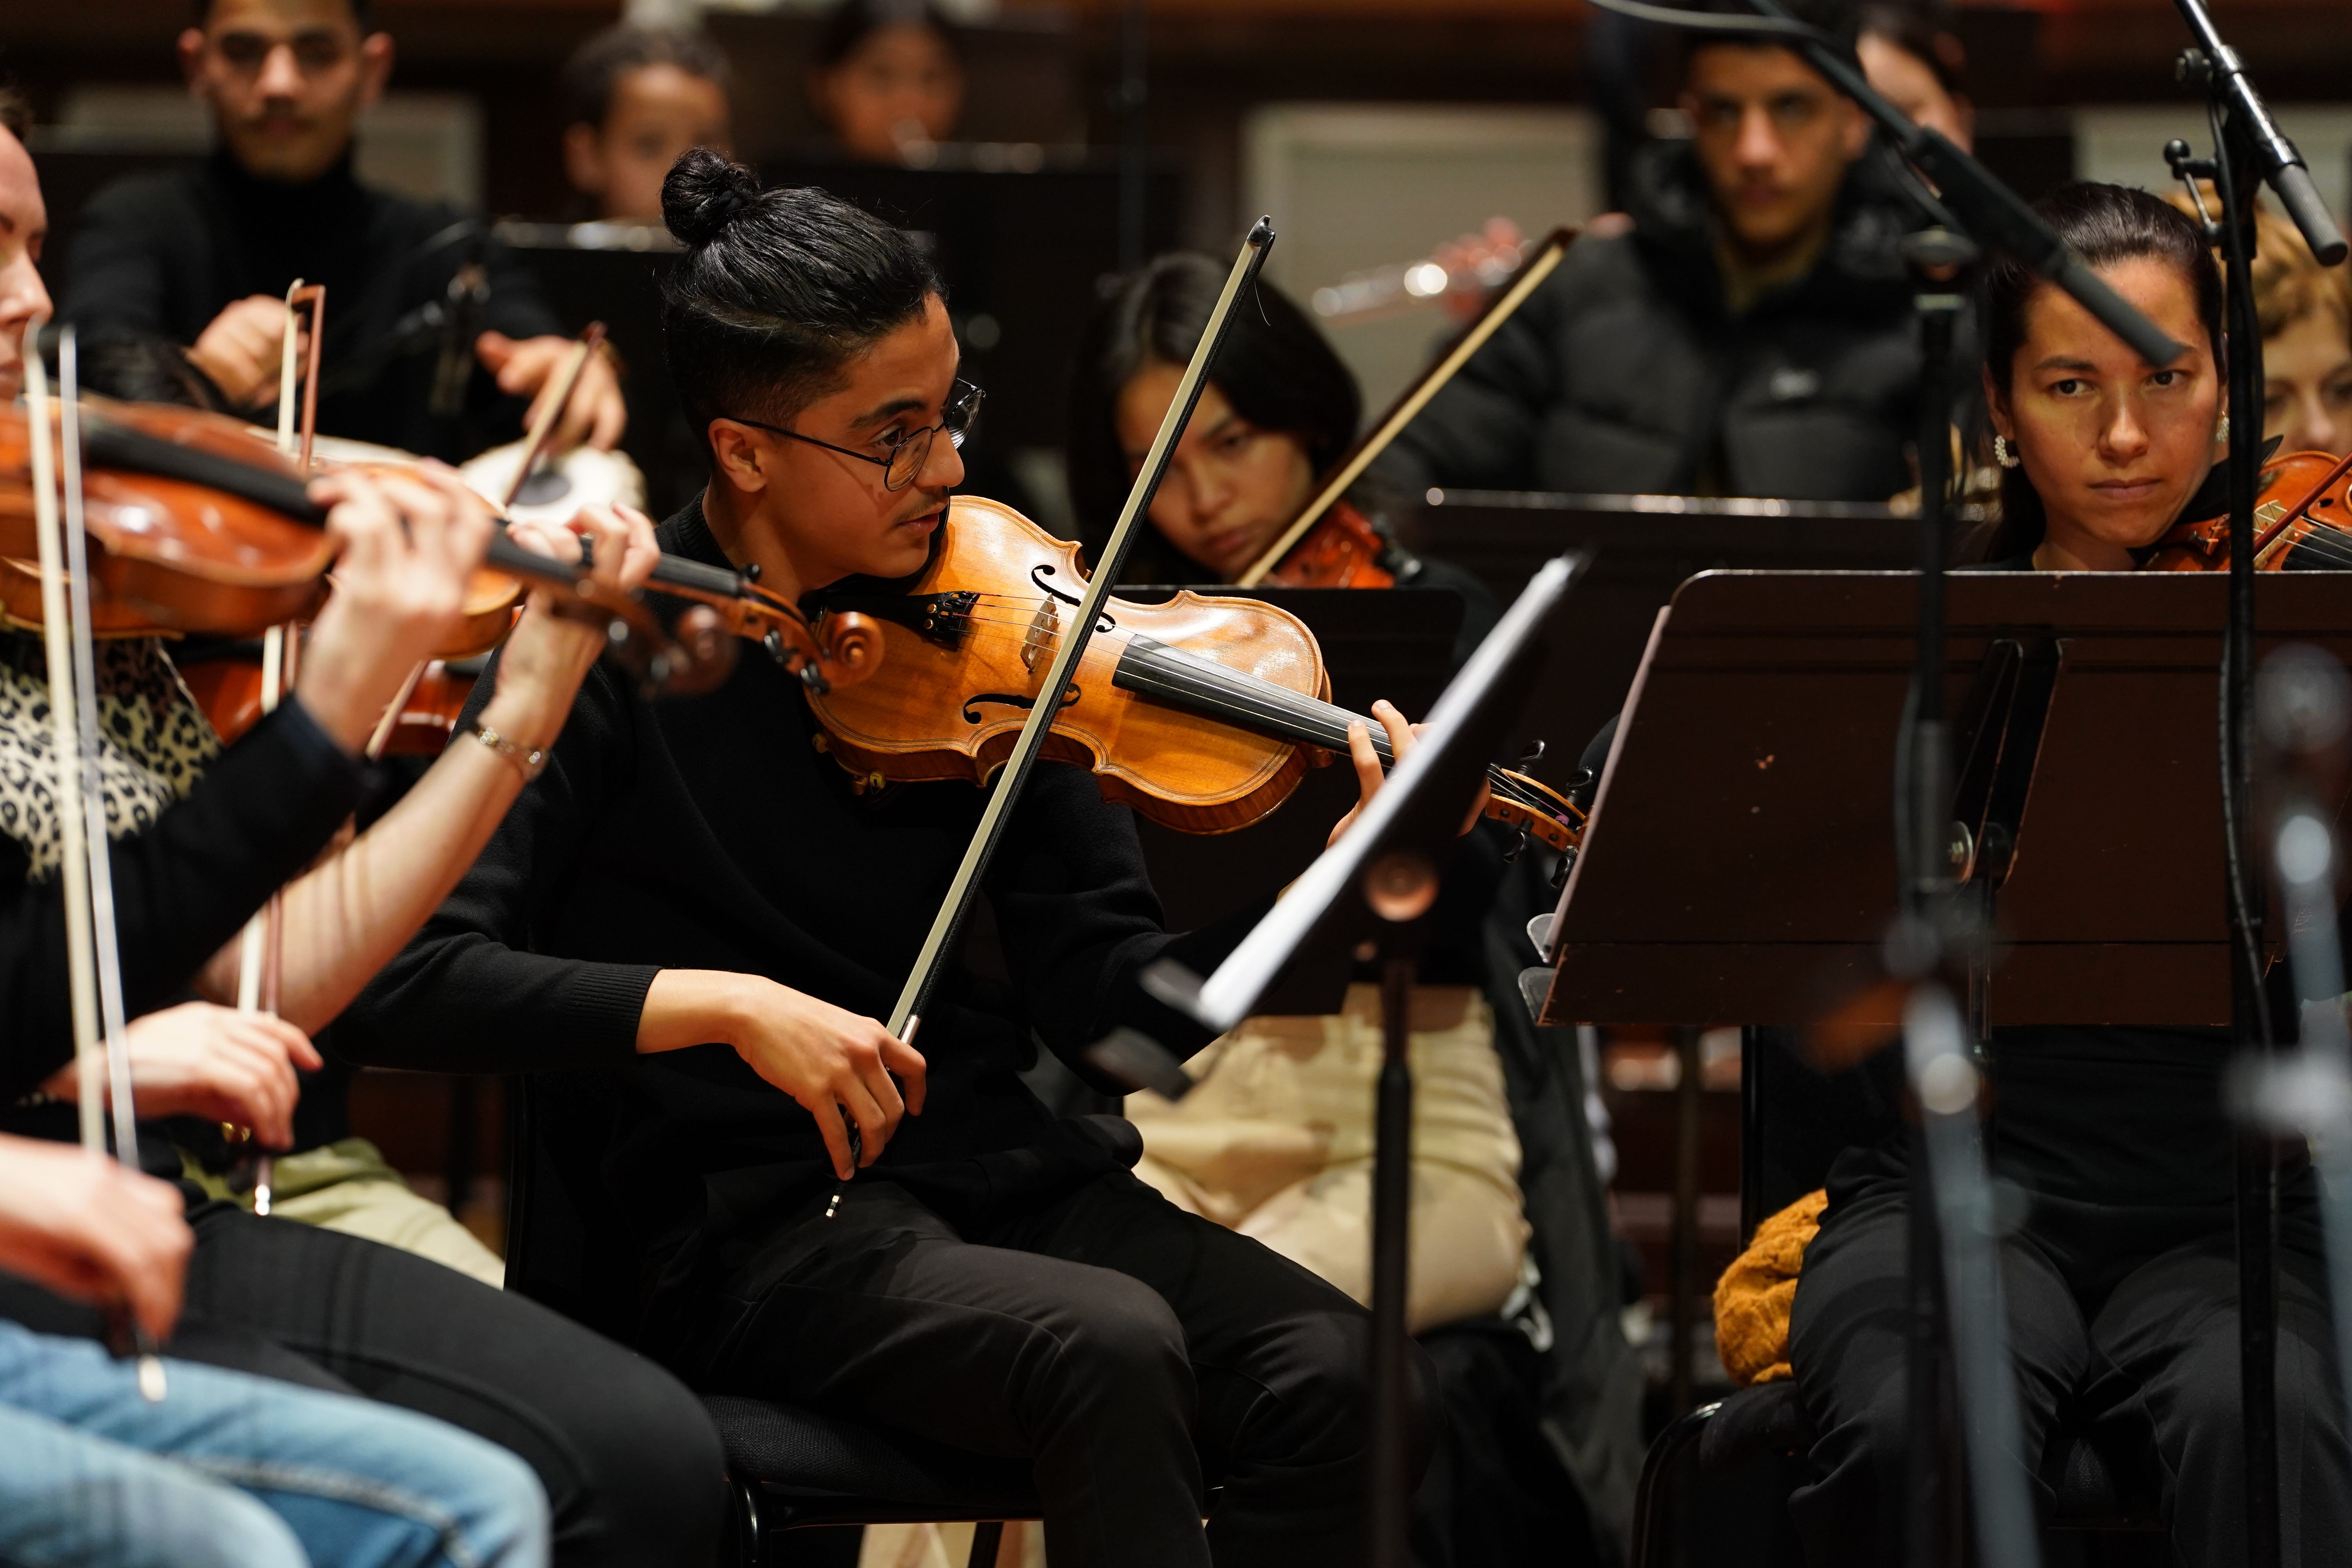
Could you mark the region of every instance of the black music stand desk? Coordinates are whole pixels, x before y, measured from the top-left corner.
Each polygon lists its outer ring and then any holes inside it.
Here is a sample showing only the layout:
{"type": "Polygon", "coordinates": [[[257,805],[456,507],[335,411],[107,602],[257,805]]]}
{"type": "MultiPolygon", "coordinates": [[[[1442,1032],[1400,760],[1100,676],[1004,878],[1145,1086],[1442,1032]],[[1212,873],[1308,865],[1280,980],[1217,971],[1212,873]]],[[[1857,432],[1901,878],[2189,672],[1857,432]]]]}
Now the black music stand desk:
{"type": "MultiPolygon", "coordinates": [[[[1693,578],[1659,616],[1601,781],[1586,836],[1549,932],[1556,968],[1543,1022],[1699,1026],[1898,1023],[1901,990],[1884,984],[1880,945],[1897,911],[1893,767],[1916,640],[1916,574],[1730,572],[1693,578]]],[[[1947,710],[1954,715],[1955,821],[1965,825],[1977,889],[1997,889],[1987,1024],[2222,1026],[2231,1019],[2217,742],[2218,674],[2226,579],[2215,574],[1969,573],[1950,577],[1947,710]]],[[[2263,574],[2257,587],[2258,656],[2285,642],[2312,642],[2352,663],[2352,596],[2336,573],[2263,574]]]]}

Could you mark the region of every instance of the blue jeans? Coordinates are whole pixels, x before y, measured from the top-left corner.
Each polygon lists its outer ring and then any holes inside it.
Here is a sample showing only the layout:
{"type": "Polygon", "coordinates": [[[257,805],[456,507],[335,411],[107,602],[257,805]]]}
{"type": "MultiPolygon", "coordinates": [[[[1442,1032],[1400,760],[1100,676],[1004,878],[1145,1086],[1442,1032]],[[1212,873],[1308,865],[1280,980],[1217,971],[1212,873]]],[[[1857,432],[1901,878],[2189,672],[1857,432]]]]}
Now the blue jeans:
{"type": "Polygon", "coordinates": [[[531,1468],[505,1450],[447,1425],[407,1411],[187,1363],[166,1361],[167,1397],[150,1405],[138,1391],[135,1367],[87,1341],[50,1338],[0,1320],[0,1561],[40,1568],[542,1568],[548,1558],[548,1510],[531,1468]]]}

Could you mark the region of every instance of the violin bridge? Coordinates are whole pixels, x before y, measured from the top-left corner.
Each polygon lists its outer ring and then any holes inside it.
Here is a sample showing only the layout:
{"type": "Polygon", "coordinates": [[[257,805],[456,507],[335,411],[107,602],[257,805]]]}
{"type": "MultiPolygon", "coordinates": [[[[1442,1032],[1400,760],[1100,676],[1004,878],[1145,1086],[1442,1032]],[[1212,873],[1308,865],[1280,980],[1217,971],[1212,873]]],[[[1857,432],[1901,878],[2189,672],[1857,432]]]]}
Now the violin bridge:
{"type": "Polygon", "coordinates": [[[1041,602],[1025,632],[1021,655],[1024,668],[1034,673],[1041,656],[1052,649],[1058,633],[1058,603],[1049,596],[1041,602]]]}

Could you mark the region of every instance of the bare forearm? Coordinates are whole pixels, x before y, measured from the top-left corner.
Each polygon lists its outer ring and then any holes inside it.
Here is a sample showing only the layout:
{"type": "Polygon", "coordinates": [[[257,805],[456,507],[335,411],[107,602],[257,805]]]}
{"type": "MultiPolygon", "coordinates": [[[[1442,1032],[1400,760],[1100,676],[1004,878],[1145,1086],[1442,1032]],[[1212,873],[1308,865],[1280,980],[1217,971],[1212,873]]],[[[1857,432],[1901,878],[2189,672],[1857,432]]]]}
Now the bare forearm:
{"type": "MultiPolygon", "coordinates": [[[[344,849],[290,885],[286,891],[279,1015],[312,1033],[331,1021],[417,931],[473,863],[523,785],[520,770],[491,750],[460,736],[399,804],[344,849]]],[[[208,965],[201,990],[214,1000],[234,1001],[241,943],[230,942],[208,965]]],[[[504,719],[495,700],[483,718],[502,733],[530,734],[539,727],[504,719]]]]}

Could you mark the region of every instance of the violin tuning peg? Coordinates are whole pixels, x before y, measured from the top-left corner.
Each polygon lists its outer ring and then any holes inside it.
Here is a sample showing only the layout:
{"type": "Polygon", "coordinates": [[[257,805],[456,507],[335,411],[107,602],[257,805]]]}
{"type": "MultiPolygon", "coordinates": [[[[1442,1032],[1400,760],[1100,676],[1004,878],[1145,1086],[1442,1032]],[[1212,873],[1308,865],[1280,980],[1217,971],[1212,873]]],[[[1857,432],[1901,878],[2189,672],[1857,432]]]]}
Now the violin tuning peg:
{"type": "Polygon", "coordinates": [[[740,569],[744,581],[752,584],[759,583],[762,570],[761,564],[755,561],[747,563],[740,569]]]}
{"type": "Polygon", "coordinates": [[[1562,852],[1557,867],[1550,880],[1551,887],[1556,890],[1564,887],[1576,858],[1577,852],[1573,847],[1562,852]]]}
{"type": "Polygon", "coordinates": [[[1519,771],[1527,771],[1541,761],[1547,752],[1547,742],[1541,739],[1535,739],[1530,742],[1528,749],[1523,752],[1518,759],[1517,767],[1519,771]]]}
{"type": "Polygon", "coordinates": [[[800,681],[810,693],[820,696],[827,694],[831,689],[830,684],[814,663],[804,663],[795,672],[800,681]]]}
{"type": "Polygon", "coordinates": [[[1522,827],[1514,832],[1501,857],[1507,865],[1516,863],[1522,858],[1529,845],[1529,837],[1526,828],[1522,827]]]}

